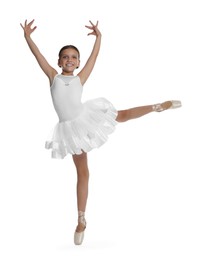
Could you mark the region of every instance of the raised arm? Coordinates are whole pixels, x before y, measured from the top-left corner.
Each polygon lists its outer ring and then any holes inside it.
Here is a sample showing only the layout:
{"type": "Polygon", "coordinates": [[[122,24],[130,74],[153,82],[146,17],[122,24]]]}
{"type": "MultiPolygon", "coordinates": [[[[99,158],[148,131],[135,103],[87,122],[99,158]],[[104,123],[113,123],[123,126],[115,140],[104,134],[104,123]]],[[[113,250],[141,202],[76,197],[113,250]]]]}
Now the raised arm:
{"type": "Polygon", "coordinates": [[[81,83],[84,84],[90,75],[93,69],[99,52],[101,43],[101,34],[98,28],[98,20],[95,26],[90,20],[91,26],[84,26],[91,30],[93,31],[87,35],[95,35],[96,37],[96,39],[91,53],[86,63],[83,68],[78,74],[81,80],[81,83]]]}
{"type": "Polygon", "coordinates": [[[45,74],[46,74],[50,81],[50,85],[52,82],[54,77],[57,72],[54,68],[51,67],[36,45],[33,40],[32,41],[31,35],[35,30],[37,28],[36,26],[32,28],[31,27],[34,21],[34,20],[27,24],[27,20],[25,20],[24,26],[21,24],[20,24],[24,31],[24,36],[29,47],[31,51],[35,57],[38,63],[45,74]]]}

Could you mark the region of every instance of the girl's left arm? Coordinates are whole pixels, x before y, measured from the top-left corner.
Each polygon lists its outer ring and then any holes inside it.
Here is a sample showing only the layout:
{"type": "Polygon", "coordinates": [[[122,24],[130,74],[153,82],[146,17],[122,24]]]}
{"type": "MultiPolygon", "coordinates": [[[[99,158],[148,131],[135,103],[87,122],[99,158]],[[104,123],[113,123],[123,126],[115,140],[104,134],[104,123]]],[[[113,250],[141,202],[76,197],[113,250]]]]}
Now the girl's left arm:
{"type": "Polygon", "coordinates": [[[101,34],[98,28],[98,20],[95,26],[90,20],[91,26],[84,26],[91,30],[93,31],[87,35],[95,35],[96,37],[96,39],[91,53],[86,63],[83,68],[78,74],[78,75],[80,78],[82,85],[84,85],[84,84],[90,75],[94,67],[97,57],[99,53],[101,42],[101,34]]]}

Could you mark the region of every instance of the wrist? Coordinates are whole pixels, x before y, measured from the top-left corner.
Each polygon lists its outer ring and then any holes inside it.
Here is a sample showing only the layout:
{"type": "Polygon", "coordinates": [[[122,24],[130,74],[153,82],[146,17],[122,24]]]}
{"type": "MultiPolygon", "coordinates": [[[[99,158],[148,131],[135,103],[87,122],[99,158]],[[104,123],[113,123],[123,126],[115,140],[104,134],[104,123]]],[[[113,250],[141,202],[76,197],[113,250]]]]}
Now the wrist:
{"type": "Polygon", "coordinates": [[[30,39],[31,38],[30,35],[24,34],[25,39],[30,39]]]}

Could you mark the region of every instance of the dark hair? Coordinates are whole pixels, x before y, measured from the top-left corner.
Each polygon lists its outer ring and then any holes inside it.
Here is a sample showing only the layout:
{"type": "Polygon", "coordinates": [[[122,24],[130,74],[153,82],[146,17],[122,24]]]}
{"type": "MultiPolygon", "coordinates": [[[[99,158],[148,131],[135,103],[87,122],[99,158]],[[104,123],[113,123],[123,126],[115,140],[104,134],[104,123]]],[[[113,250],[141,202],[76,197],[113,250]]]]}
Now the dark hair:
{"type": "Polygon", "coordinates": [[[59,52],[59,57],[60,59],[63,50],[68,49],[73,49],[77,51],[78,53],[78,57],[80,60],[80,53],[78,49],[78,48],[73,45],[67,45],[63,47],[62,47],[60,51],[59,52]]]}

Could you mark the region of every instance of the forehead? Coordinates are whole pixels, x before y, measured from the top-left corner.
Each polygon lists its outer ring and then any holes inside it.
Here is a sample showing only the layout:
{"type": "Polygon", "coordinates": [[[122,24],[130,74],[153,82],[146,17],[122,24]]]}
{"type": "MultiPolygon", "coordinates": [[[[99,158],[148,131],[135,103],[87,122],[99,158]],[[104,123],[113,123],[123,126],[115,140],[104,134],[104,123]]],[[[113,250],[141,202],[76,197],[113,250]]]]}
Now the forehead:
{"type": "Polygon", "coordinates": [[[77,55],[78,57],[78,53],[75,49],[71,48],[66,48],[68,49],[64,49],[61,54],[62,56],[65,55],[77,55]]]}

